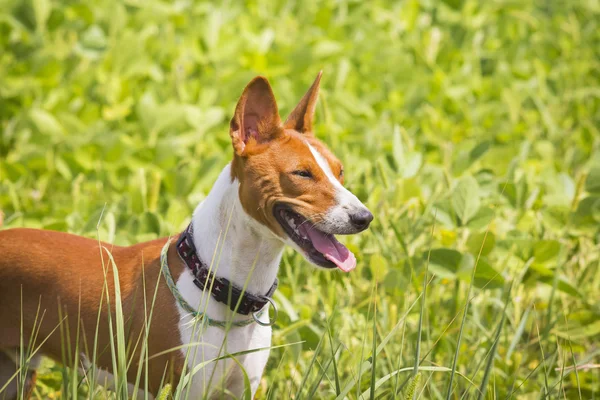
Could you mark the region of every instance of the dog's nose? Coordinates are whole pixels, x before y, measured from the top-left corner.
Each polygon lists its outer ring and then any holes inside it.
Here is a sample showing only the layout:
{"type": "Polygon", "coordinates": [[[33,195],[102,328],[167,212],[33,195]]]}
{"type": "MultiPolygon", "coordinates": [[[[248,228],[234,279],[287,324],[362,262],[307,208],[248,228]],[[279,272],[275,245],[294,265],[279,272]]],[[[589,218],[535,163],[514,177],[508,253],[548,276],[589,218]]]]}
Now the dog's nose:
{"type": "Polygon", "coordinates": [[[367,229],[374,217],[370,211],[366,209],[363,209],[355,213],[350,214],[350,220],[353,226],[361,231],[367,229]]]}

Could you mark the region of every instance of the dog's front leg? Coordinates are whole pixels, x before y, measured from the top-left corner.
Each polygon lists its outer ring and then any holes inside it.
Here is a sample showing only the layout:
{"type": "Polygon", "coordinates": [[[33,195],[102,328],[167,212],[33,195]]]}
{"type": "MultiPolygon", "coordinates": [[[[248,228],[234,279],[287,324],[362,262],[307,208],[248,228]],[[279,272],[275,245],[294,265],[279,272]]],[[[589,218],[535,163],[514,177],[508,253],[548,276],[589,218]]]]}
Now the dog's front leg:
{"type": "MultiPolygon", "coordinates": [[[[270,351],[272,332],[271,327],[263,326],[257,326],[252,331],[249,340],[245,345],[246,349],[266,349],[251,353],[238,357],[238,361],[244,369],[250,382],[251,396],[254,398],[261,380],[263,373],[269,357],[270,351]]],[[[241,398],[246,388],[245,387],[243,376],[238,364],[236,362],[232,372],[233,376],[229,377],[227,388],[229,392],[234,394],[237,398],[241,398]]]]}
{"type": "Polygon", "coordinates": [[[220,361],[216,367],[214,379],[211,385],[209,399],[238,399],[243,398],[247,390],[250,390],[252,399],[254,398],[261,380],[262,374],[269,356],[269,351],[265,350],[247,355],[236,357],[237,362],[230,360],[226,360],[220,361]],[[249,388],[246,387],[244,376],[244,372],[248,377],[250,384],[249,388]]]}
{"type": "MultiPolygon", "coordinates": [[[[242,364],[248,376],[250,383],[251,397],[254,398],[261,380],[264,369],[267,363],[270,351],[265,350],[259,352],[250,354],[246,356],[244,361],[242,364]]],[[[233,393],[238,398],[242,398],[242,396],[246,390],[242,373],[238,365],[236,364],[233,369],[234,379],[228,379],[229,384],[227,388],[229,392],[233,393]]]]}

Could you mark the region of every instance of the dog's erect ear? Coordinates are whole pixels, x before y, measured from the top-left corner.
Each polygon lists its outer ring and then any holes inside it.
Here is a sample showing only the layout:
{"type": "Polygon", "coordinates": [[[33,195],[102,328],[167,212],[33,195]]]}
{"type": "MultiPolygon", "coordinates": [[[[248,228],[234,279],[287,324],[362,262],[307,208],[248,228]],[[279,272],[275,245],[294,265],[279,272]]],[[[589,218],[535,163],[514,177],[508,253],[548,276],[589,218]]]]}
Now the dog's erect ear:
{"type": "Polygon", "coordinates": [[[307,92],[300,101],[299,103],[290,114],[284,124],[284,127],[290,129],[294,129],[301,133],[312,132],[312,126],[319,90],[322,71],[320,71],[315,80],[307,92]]]}
{"type": "Polygon", "coordinates": [[[245,88],[237,104],[234,115],[230,123],[230,134],[235,153],[242,156],[247,146],[253,144],[265,143],[279,133],[281,127],[281,123],[276,102],[270,84],[266,78],[260,76],[253,79],[245,88]]]}

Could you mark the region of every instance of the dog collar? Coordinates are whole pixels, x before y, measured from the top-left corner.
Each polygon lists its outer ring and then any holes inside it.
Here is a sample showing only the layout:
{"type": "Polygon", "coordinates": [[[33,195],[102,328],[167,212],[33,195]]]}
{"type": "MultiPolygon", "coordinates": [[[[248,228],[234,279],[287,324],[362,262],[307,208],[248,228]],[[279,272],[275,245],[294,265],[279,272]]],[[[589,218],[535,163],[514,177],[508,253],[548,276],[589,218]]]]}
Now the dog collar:
{"type": "Polygon", "coordinates": [[[178,290],[169,269],[168,262],[168,252],[171,241],[170,237],[169,239],[162,249],[160,258],[161,270],[165,279],[166,284],[182,309],[194,318],[204,324],[221,328],[227,330],[231,327],[243,327],[251,324],[255,322],[264,326],[269,326],[274,324],[276,317],[276,307],[275,310],[275,318],[268,323],[264,323],[260,320],[260,316],[268,309],[263,308],[261,311],[252,314],[252,317],[244,320],[228,321],[211,319],[207,314],[195,309],[186,301],[178,290]]]}
{"type": "Polygon", "coordinates": [[[200,290],[204,291],[207,285],[213,298],[217,301],[226,304],[233,311],[243,315],[254,313],[262,309],[267,303],[274,304],[271,298],[278,285],[278,280],[276,279],[268,292],[264,295],[256,295],[249,293],[243,289],[238,287],[225,278],[215,276],[203,262],[198,257],[193,240],[193,232],[191,222],[186,229],[181,233],[176,245],[177,251],[181,259],[192,272],[195,278],[193,282],[200,290]]]}

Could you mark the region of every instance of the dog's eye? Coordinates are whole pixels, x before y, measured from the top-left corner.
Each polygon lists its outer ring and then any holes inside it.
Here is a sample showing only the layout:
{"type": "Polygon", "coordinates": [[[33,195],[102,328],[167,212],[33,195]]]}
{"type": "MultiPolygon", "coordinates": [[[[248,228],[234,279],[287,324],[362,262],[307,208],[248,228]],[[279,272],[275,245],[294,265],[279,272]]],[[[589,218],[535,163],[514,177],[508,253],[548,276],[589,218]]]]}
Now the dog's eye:
{"type": "Polygon", "coordinates": [[[295,170],[297,171],[293,171],[292,174],[305,178],[311,178],[313,177],[312,173],[308,170],[295,170]]]}
{"type": "Polygon", "coordinates": [[[339,177],[340,179],[344,177],[344,172],[343,168],[341,169],[340,170],[339,177]]]}

